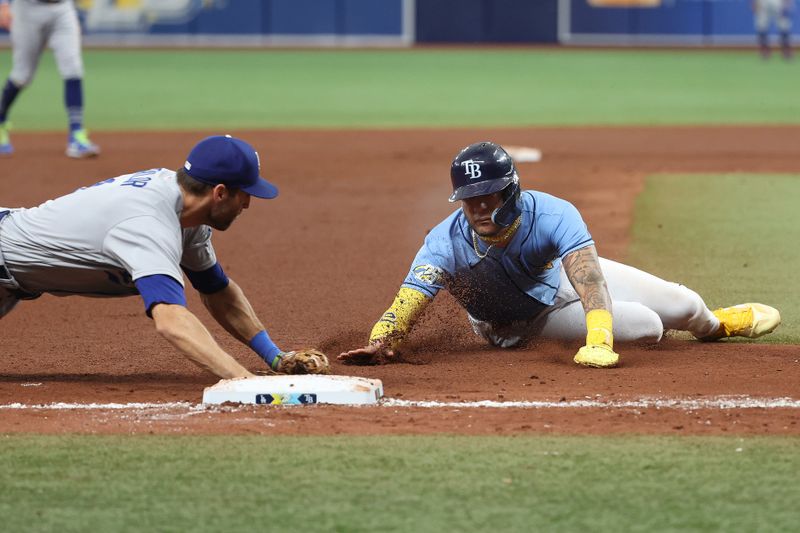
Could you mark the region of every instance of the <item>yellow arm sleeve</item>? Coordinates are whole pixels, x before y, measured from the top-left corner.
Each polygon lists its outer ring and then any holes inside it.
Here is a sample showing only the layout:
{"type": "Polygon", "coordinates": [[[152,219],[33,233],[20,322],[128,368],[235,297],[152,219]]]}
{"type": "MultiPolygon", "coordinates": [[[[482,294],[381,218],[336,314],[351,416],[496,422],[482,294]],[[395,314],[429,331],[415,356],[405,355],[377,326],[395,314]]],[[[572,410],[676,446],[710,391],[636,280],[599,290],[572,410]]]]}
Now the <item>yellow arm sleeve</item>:
{"type": "Polygon", "coordinates": [[[586,314],[587,333],[586,344],[588,346],[604,344],[613,349],[613,321],[611,313],[603,309],[595,309],[586,314]]]}
{"type": "Polygon", "coordinates": [[[381,341],[388,341],[392,348],[396,348],[408,333],[425,308],[433,300],[418,290],[406,288],[401,288],[395,298],[391,306],[374,326],[370,335],[370,342],[381,341]]]}

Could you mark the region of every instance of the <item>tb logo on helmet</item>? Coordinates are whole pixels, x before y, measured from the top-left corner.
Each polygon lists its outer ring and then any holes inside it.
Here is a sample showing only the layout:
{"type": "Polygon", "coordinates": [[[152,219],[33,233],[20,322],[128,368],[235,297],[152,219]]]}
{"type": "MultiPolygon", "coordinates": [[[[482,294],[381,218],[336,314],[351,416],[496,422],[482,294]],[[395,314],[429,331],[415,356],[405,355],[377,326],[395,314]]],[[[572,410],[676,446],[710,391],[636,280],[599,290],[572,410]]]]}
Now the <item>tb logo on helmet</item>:
{"type": "Polygon", "coordinates": [[[450,174],[453,192],[448,201],[454,202],[470,198],[497,193],[501,193],[504,204],[493,212],[492,219],[495,223],[503,227],[509,227],[521,213],[519,202],[520,192],[519,180],[513,160],[501,146],[488,141],[483,141],[467,146],[458,153],[451,163],[450,174]]]}
{"type": "Polygon", "coordinates": [[[479,162],[472,160],[468,160],[461,163],[464,168],[465,172],[470,179],[474,179],[481,178],[482,174],[479,162]]]}

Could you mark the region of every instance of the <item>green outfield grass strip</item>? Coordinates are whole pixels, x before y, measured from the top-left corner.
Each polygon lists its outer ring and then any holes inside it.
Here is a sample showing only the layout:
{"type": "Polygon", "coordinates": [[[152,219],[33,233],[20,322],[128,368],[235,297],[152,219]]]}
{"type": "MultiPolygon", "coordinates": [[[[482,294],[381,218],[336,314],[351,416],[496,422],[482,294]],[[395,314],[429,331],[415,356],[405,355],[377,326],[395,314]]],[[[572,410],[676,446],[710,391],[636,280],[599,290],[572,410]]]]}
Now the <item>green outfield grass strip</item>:
{"type": "Polygon", "coordinates": [[[0,436],[0,477],[3,489],[0,508],[6,531],[533,531],[793,531],[800,519],[799,439],[795,438],[557,437],[249,437],[195,436],[173,437],[139,436],[0,436]]]}
{"type": "Polygon", "coordinates": [[[783,322],[776,332],[757,341],[777,343],[800,343],[800,300],[796,280],[800,257],[800,211],[797,207],[797,200],[800,196],[800,175],[763,175],[741,174],[713,175],[669,175],[650,175],[636,205],[632,240],[628,262],[664,278],[684,284],[700,293],[711,308],[753,301],[774,306],[781,311],[783,322]]]}
{"type": "MultiPolygon", "coordinates": [[[[751,51],[659,51],[472,48],[468,49],[356,50],[93,50],[85,51],[87,125],[94,130],[164,130],[260,128],[488,127],[493,126],[671,124],[800,124],[800,102],[796,90],[800,83],[800,70],[792,63],[762,61],[751,51]]],[[[51,54],[46,53],[33,84],[22,93],[10,116],[18,130],[62,130],[66,121],[61,84],[51,54]]],[[[10,65],[10,50],[0,51],[0,65],[10,65]]]]}

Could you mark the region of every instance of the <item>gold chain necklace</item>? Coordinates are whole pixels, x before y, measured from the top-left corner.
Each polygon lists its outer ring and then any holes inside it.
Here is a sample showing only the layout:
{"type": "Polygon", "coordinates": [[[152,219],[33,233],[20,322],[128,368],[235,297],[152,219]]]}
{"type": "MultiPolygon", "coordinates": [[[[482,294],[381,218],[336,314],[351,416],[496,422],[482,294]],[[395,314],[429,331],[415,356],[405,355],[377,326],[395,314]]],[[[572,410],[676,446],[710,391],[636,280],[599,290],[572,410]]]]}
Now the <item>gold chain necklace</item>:
{"type": "Polygon", "coordinates": [[[472,229],[472,241],[474,250],[479,259],[482,259],[486,257],[491,249],[494,247],[494,244],[489,245],[485,253],[481,254],[478,247],[478,241],[476,233],[472,229]]]}
{"type": "Polygon", "coordinates": [[[507,242],[520,226],[521,222],[521,214],[515,220],[510,227],[508,227],[500,236],[485,237],[481,237],[481,240],[491,243],[483,254],[480,253],[478,245],[478,237],[475,231],[471,229],[473,248],[479,259],[483,259],[488,255],[490,250],[497,244],[507,242]]]}

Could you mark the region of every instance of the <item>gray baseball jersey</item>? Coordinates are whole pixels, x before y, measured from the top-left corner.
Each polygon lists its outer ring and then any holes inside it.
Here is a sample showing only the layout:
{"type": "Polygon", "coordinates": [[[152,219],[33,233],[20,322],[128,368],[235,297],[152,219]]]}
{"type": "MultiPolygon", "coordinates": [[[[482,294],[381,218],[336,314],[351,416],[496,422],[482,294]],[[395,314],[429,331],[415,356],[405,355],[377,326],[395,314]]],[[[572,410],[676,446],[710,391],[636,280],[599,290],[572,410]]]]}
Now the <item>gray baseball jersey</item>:
{"type": "Polygon", "coordinates": [[[13,52],[13,67],[9,77],[19,87],[28,85],[33,77],[43,50],[49,46],[53,51],[60,75],[64,79],[83,78],[83,65],[81,55],[81,33],[75,5],[71,0],[63,0],[59,2],[44,2],[37,0],[15,0],[11,3],[13,19],[11,30],[11,37],[13,52]]]}
{"type": "Polygon", "coordinates": [[[15,209],[0,222],[0,251],[6,266],[22,289],[34,293],[46,292],[61,295],[116,296],[139,294],[133,282],[143,277],[161,274],[169,276],[183,285],[182,265],[190,270],[201,271],[211,268],[217,263],[211,240],[211,229],[204,225],[182,230],[179,217],[183,207],[183,198],[174,172],[167,169],[152,169],[105,180],[29,209],[15,209]]]}

